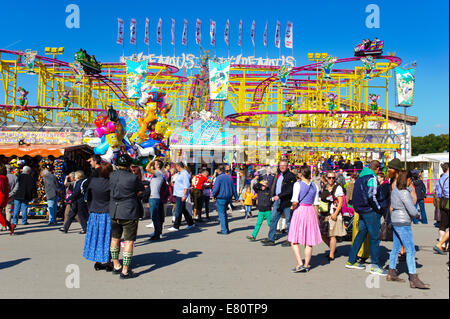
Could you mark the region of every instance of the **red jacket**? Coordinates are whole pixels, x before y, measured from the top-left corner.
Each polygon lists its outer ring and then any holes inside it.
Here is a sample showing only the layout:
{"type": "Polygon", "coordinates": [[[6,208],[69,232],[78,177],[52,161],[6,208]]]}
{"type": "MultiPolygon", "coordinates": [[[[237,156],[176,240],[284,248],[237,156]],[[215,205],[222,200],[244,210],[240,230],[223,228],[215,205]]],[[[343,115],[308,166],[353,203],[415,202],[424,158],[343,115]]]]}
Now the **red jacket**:
{"type": "Polygon", "coordinates": [[[0,209],[1,209],[5,208],[8,202],[9,198],[9,194],[10,190],[9,186],[9,182],[6,176],[4,175],[0,175],[0,209]]]}

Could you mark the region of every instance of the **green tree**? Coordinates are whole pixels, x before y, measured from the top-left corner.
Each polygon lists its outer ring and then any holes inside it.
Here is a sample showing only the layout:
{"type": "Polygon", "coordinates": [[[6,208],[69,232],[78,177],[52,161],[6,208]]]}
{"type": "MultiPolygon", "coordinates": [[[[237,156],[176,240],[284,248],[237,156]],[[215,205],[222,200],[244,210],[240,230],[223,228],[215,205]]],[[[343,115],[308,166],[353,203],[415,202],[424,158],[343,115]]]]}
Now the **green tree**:
{"type": "Polygon", "coordinates": [[[442,152],[449,151],[449,134],[442,134],[437,136],[433,134],[429,134],[429,135],[421,137],[412,137],[411,141],[412,145],[412,155],[415,156],[420,154],[433,153],[438,153],[442,152]]]}

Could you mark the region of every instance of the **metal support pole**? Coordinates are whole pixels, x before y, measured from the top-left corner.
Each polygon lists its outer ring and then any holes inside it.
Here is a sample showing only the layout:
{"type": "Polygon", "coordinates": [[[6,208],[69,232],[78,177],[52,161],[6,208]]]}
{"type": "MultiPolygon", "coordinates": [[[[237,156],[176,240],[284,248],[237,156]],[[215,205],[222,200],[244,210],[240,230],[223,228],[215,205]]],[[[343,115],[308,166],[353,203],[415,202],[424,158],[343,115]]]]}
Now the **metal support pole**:
{"type": "Polygon", "coordinates": [[[404,159],[404,167],[405,171],[407,167],[407,162],[406,164],[407,158],[407,135],[406,118],[406,107],[404,107],[404,136],[405,142],[404,159]]]}

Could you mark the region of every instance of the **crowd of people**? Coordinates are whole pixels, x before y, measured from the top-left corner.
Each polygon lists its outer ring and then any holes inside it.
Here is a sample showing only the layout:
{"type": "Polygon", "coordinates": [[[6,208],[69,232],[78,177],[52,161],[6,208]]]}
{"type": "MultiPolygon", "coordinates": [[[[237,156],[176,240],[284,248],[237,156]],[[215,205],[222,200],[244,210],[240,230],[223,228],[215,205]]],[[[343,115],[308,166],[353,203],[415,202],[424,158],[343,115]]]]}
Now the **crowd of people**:
{"type": "MultiPolygon", "coordinates": [[[[345,267],[351,269],[366,269],[366,261],[370,257],[371,263],[368,269],[371,273],[387,277],[387,281],[405,281],[397,275],[398,262],[407,261],[410,287],[426,289],[430,287],[419,279],[416,272],[414,239],[411,224],[427,223],[424,201],[427,192],[419,170],[403,170],[400,160],[392,159],[385,168],[376,159],[365,164],[358,159],[353,165],[339,157],[335,162],[332,158],[325,159],[315,168],[305,165],[298,168],[290,167],[288,161],[283,160],[275,167],[266,166],[252,171],[242,166],[237,172],[228,165],[219,165],[211,176],[206,168],[194,176],[184,163],[166,164],[159,160],[149,161],[145,168],[135,165],[129,155],[120,155],[115,166],[101,160],[100,156],[94,155],[89,159],[92,171],[86,174],[82,171],[74,171],[65,178],[64,185],[60,185],[49,167],[41,173],[44,179],[50,226],[56,225],[58,198],[65,197],[64,224],[59,230],[66,234],[76,218],[85,237],[83,256],[94,263],[94,269],[109,271],[123,279],[135,278],[131,265],[139,222],[144,216],[147,203],[151,222],[146,226],[155,228],[147,240],[156,241],[161,239],[165,217],[172,215],[173,225],[166,231],[179,232],[184,215],[186,231],[210,221],[210,202],[214,199],[220,225],[218,235],[228,235],[230,231],[229,218],[237,202],[241,204],[245,219],[252,219],[255,205],[258,212],[254,230],[246,239],[255,242],[265,219],[269,227],[268,236],[260,241],[265,246],[275,246],[277,240],[288,234],[279,246],[292,248],[296,263],[293,272],[303,273],[311,271],[312,248],[324,242],[329,249],[328,262],[334,261],[337,244],[345,237],[351,238],[352,244],[345,267]],[[390,254],[388,267],[383,267],[379,251],[382,220],[392,232],[393,247],[390,254]],[[123,263],[118,262],[121,249],[123,263]],[[352,218],[346,223],[346,216],[352,218]]],[[[0,223],[13,234],[18,223],[19,213],[22,212],[22,224],[27,224],[27,205],[35,196],[36,188],[27,165],[17,177],[9,173],[7,166],[0,165],[0,223]]],[[[436,186],[436,198],[439,215],[439,242],[433,247],[436,253],[445,255],[448,250],[448,233],[449,163],[442,164],[443,173],[436,186]]]]}

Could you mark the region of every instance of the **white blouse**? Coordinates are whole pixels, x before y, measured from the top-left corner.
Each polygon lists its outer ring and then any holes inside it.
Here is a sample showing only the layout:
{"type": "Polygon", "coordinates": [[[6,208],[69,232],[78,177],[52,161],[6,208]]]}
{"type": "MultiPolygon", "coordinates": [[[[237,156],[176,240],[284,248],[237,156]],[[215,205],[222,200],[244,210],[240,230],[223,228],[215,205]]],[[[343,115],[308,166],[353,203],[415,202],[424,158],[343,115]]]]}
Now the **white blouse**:
{"type": "MultiPolygon", "coordinates": [[[[298,204],[300,189],[300,184],[302,181],[301,182],[297,182],[294,184],[293,191],[293,195],[291,201],[292,202],[297,202],[298,204]]],[[[313,204],[318,206],[320,202],[319,199],[318,191],[316,191],[314,202],[315,203],[313,204]]],[[[312,182],[308,183],[303,181],[303,183],[307,184],[309,186],[311,183],[312,182]]]]}

